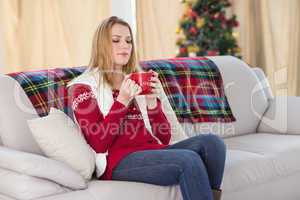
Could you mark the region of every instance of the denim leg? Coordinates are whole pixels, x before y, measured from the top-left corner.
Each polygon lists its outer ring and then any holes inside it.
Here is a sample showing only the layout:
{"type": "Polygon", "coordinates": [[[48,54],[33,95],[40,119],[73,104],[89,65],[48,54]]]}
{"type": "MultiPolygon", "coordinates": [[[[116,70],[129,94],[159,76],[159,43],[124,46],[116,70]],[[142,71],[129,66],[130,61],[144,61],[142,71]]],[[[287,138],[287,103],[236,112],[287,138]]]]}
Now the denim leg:
{"type": "Polygon", "coordinates": [[[184,140],[169,146],[167,149],[186,149],[191,150],[199,154],[202,159],[207,170],[207,172],[210,182],[211,188],[216,189],[220,189],[221,184],[222,182],[225,164],[226,152],[226,147],[223,141],[223,139],[216,135],[209,133],[211,134],[201,134],[184,140]]]}
{"type": "Polygon", "coordinates": [[[212,200],[213,198],[206,170],[202,160],[200,159],[198,154],[191,150],[177,149],[164,149],[160,150],[148,150],[131,153],[120,162],[113,172],[112,178],[113,180],[141,182],[158,185],[167,186],[178,184],[180,185],[181,192],[184,200],[212,200]]]}

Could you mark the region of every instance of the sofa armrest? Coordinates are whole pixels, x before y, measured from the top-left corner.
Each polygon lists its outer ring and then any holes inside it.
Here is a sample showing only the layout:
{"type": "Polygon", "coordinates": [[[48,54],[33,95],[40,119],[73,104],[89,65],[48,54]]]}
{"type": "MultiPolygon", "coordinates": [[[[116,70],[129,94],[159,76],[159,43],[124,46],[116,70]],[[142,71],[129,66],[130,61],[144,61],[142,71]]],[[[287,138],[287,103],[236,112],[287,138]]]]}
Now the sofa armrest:
{"type": "Polygon", "coordinates": [[[37,199],[43,197],[55,195],[71,191],[67,189],[60,186],[60,185],[48,180],[35,177],[23,174],[6,169],[0,168],[0,193],[11,198],[21,200],[26,200],[37,199]]]}
{"type": "Polygon", "coordinates": [[[290,96],[277,96],[270,100],[270,104],[261,121],[258,127],[257,132],[277,133],[282,134],[296,134],[300,135],[300,97],[290,96]]]}
{"type": "Polygon", "coordinates": [[[30,176],[49,180],[69,188],[74,189],[83,189],[87,187],[86,183],[82,176],[70,167],[64,163],[39,155],[20,151],[11,149],[6,147],[0,146],[0,168],[6,169],[11,171],[30,176]]]}
{"type": "Polygon", "coordinates": [[[267,78],[265,75],[264,71],[260,68],[255,67],[251,69],[254,71],[254,72],[259,81],[259,83],[260,83],[267,98],[269,100],[274,98],[273,91],[272,93],[271,87],[267,78]]]}

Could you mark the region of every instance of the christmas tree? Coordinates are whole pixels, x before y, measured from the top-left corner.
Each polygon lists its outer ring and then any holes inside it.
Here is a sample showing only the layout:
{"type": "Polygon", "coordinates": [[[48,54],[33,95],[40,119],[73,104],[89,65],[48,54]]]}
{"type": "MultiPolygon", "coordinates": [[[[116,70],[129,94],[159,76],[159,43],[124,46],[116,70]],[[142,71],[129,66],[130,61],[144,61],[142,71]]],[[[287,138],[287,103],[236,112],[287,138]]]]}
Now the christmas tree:
{"type": "Polygon", "coordinates": [[[176,31],[177,37],[176,45],[179,47],[177,57],[200,56],[230,55],[232,55],[241,58],[240,49],[237,43],[237,33],[233,30],[240,25],[236,19],[236,15],[226,16],[226,8],[231,6],[231,3],[227,0],[180,0],[185,5],[186,9],[180,21],[179,26],[176,31]]]}

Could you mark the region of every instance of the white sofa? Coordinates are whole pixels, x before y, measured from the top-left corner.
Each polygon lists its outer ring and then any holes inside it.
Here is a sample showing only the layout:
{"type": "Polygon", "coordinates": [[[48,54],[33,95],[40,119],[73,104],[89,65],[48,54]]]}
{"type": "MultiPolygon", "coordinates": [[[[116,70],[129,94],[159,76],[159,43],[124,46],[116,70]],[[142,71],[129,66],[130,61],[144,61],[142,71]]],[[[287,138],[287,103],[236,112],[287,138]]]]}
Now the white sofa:
{"type": "MultiPolygon", "coordinates": [[[[217,64],[223,77],[225,92],[234,115],[238,121],[232,123],[222,124],[218,123],[182,124],[189,136],[208,132],[212,132],[223,137],[228,149],[227,154],[225,172],[222,186],[223,192],[223,200],[300,200],[300,194],[300,97],[273,97],[267,81],[261,69],[251,68],[241,60],[230,56],[208,57],[217,64]]],[[[168,199],[177,200],[182,199],[178,185],[165,187],[133,182],[107,181],[93,180],[80,190],[72,190],[54,182],[50,179],[40,178],[36,174],[27,175],[15,171],[15,167],[8,165],[4,168],[0,168],[0,199],[14,199],[13,196],[19,199],[60,200],[115,200],[119,199],[128,200],[164,200],[168,199]],[[30,192],[31,185],[22,186],[20,180],[26,179],[30,183],[41,181],[57,184],[56,192],[46,193],[42,190],[30,192]]],[[[27,156],[42,154],[39,148],[33,139],[25,120],[37,117],[31,104],[23,91],[13,79],[5,75],[0,75],[0,89],[2,93],[0,99],[0,130],[1,142],[4,147],[0,148],[0,156],[3,151],[12,158],[23,160],[18,152],[28,152],[27,156]]]]}

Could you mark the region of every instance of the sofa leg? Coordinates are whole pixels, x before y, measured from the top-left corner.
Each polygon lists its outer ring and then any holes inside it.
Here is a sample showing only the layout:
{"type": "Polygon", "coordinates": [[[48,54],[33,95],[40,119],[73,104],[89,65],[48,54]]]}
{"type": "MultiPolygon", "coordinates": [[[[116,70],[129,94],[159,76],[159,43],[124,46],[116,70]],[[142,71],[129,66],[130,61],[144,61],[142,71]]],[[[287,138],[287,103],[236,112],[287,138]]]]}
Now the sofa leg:
{"type": "Polygon", "coordinates": [[[216,200],[221,200],[222,190],[218,190],[214,189],[212,190],[213,194],[213,199],[216,200]]]}

